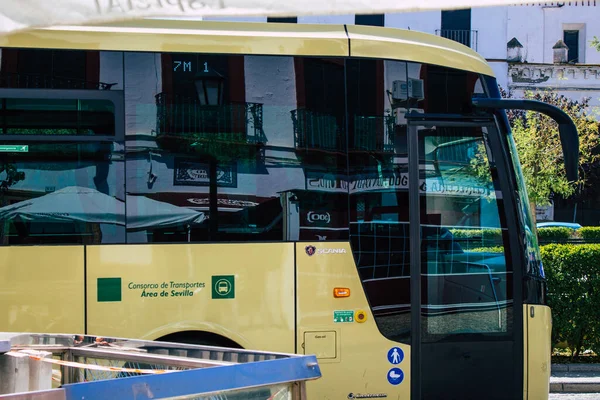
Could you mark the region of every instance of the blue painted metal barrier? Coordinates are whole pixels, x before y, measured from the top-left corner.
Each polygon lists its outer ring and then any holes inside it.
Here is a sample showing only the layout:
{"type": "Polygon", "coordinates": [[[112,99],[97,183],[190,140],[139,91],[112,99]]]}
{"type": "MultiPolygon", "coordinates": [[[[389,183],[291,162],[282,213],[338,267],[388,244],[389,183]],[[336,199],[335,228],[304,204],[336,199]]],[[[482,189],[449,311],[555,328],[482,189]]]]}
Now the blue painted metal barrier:
{"type": "Polygon", "coordinates": [[[265,400],[306,399],[306,382],[320,378],[321,374],[316,358],[312,356],[173,343],[75,335],[29,334],[0,333],[0,400],[76,400],[121,399],[125,400],[168,399],[236,400],[246,399],[265,400]]]}

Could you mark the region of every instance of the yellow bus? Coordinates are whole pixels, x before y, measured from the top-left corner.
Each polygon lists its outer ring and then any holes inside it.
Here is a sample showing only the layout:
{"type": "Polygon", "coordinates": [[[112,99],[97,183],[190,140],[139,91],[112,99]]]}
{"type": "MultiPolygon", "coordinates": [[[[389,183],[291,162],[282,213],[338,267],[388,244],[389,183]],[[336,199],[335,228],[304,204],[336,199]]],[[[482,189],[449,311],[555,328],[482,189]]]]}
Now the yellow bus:
{"type": "Polygon", "coordinates": [[[323,377],[308,386],[308,399],[408,398],[441,399],[545,399],[549,388],[551,313],[545,302],[546,285],[520,167],[504,108],[530,108],[551,115],[560,123],[568,175],[576,178],[578,142],[573,123],[557,110],[540,103],[501,100],[492,69],[480,55],[457,42],[418,32],[376,27],[158,20],[145,20],[110,24],[40,29],[15,33],[0,39],[0,331],[77,333],[313,354],[318,357],[323,377]]]}

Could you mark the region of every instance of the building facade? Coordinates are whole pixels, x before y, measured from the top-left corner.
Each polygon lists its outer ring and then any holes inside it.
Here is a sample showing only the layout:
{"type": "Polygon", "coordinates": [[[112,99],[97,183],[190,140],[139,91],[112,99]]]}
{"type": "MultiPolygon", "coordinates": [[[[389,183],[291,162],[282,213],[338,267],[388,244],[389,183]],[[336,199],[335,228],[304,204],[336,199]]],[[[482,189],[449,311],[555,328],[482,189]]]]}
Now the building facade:
{"type": "Polygon", "coordinates": [[[241,18],[209,18],[215,20],[340,24],[366,24],[419,31],[442,36],[458,41],[472,48],[485,57],[494,69],[500,85],[518,95],[529,89],[556,89],[572,98],[591,97],[591,105],[600,106],[600,52],[590,46],[592,39],[600,36],[600,26],[596,23],[600,17],[600,1],[594,0],[551,2],[539,4],[474,8],[466,10],[414,12],[379,15],[303,16],[296,18],[280,19],[263,17],[241,18]],[[564,58],[556,59],[556,47],[560,40],[568,49],[564,58]]]}
{"type": "MultiPolygon", "coordinates": [[[[485,57],[495,71],[500,86],[514,97],[522,97],[526,91],[543,90],[552,90],[573,100],[588,98],[593,113],[600,118],[600,52],[590,45],[594,37],[600,37],[600,0],[586,0],[493,7],[484,7],[460,10],[417,12],[377,15],[302,16],[297,18],[237,18],[238,21],[263,21],[298,23],[361,24],[413,30],[442,36],[462,43],[472,48],[485,57]]],[[[593,188],[574,199],[558,199],[549,207],[539,207],[537,215],[538,220],[576,221],[586,225],[600,225],[600,213],[595,206],[600,200],[600,195],[593,188]]],[[[598,174],[591,170],[592,180],[598,174]]]]}

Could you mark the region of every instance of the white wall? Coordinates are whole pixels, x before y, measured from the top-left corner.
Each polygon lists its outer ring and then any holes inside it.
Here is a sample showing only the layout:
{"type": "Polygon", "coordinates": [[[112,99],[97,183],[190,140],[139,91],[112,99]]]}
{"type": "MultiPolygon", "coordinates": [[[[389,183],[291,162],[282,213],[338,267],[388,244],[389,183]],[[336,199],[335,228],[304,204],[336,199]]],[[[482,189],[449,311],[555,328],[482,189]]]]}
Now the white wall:
{"type": "MultiPolygon", "coordinates": [[[[589,44],[594,35],[600,36],[600,11],[600,7],[565,6],[559,9],[546,9],[545,18],[545,33],[546,37],[545,46],[551,48],[558,40],[563,38],[563,29],[577,29],[581,30],[579,39],[580,43],[579,52],[580,62],[592,64],[596,64],[600,63],[600,53],[591,48],[589,44]]],[[[547,62],[552,62],[552,53],[549,52],[544,61],[547,62]]]]}
{"type": "Polygon", "coordinates": [[[355,14],[350,14],[348,15],[339,15],[317,16],[298,16],[298,23],[315,24],[345,24],[349,25],[354,24],[355,20],[355,14]]]}
{"type": "MultiPolygon", "coordinates": [[[[579,100],[584,97],[590,97],[590,106],[595,107],[600,106],[600,67],[596,66],[578,66],[537,64],[519,64],[511,67],[508,73],[511,91],[520,96],[526,90],[530,90],[534,88],[542,90],[547,89],[556,91],[566,96],[575,100],[579,100]]],[[[600,117],[600,110],[596,110],[596,116],[600,117]]]]}
{"type": "Polygon", "coordinates": [[[226,17],[203,17],[202,19],[206,21],[218,21],[239,22],[267,22],[267,17],[238,17],[228,16],[226,17]]]}
{"type": "Polygon", "coordinates": [[[508,85],[508,64],[505,62],[489,62],[490,65],[494,73],[498,83],[500,85],[507,91],[508,85]]]}
{"type": "Polygon", "coordinates": [[[506,47],[507,25],[508,11],[508,7],[477,7],[471,9],[471,29],[478,31],[477,44],[477,52],[487,59],[506,59],[507,54],[506,47]]]}
{"type": "Polygon", "coordinates": [[[125,53],[125,103],[126,135],[132,135],[136,134],[143,135],[155,134],[156,124],[156,102],[155,95],[162,91],[162,85],[161,78],[162,74],[160,53],[139,53],[125,53]]]}
{"type": "Polygon", "coordinates": [[[543,10],[541,7],[527,6],[514,6],[508,8],[507,29],[507,33],[504,47],[506,50],[506,43],[514,37],[523,45],[522,53],[525,61],[532,63],[535,62],[542,62],[544,58],[544,49],[542,44],[544,41],[544,21],[543,10]]]}
{"type": "Polygon", "coordinates": [[[246,102],[263,103],[263,125],[269,146],[280,146],[294,148],[293,126],[290,111],[297,108],[296,89],[294,62],[293,57],[261,56],[246,56],[245,61],[245,78],[246,102]]]}
{"type": "Polygon", "coordinates": [[[391,13],[385,15],[385,26],[388,27],[404,29],[410,29],[410,30],[434,34],[436,29],[440,29],[441,25],[441,11],[428,11],[426,12],[391,13]]]}
{"type": "MultiPolygon", "coordinates": [[[[560,90],[560,94],[565,96],[573,100],[579,101],[586,96],[590,98],[590,111],[592,115],[596,117],[596,119],[600,119],[600,91],[566,90],[560,90]]],[[[512,90],[513,95],[518,98],[524,96],[524,90],[517,88],[512,90]]]]}
{"type": "Polygon", "coordinates": [[[264,56],[246,56],[245,61],[245,78],[246,102],[263,103],[263,125],[268,147],[266,153],[267,160],[272,157],[287,161],[267,163],[268,175],[248,174],[238,174],[238,189],[232,189],[223,188],[221,192],[244,193],[258,193],[263,196],[268,195],[277,196],[277,192],[295,188],[304,188],[304,174],[301,168],[290,168],[290,165],[295,164],[297,159],[294,152],[295,144],[293,126],[290,111],[297,109],[297,99],[294,60],[290,57],[264,56]],[[272,150],[271,146],[286,148],[287,150],[272,150]]]}
{"type": "Polygon", "coordinates": [[[102,51],[100,54],[100,81],[104,83],[118,83],[112,87],[111,90],[123,90],[123,52],[102,51]]]}
{"type": "Polygon", "coordinates": [[[513,6],[508,8],[508,18],[507,41],[515,37],[523,44],[527,62],[534,63],[553,63],[553,53],[552,48],[557,41],[563,39],[563,29],[581,29],[580,44],[580,59],[582,63],[595,64],[600,63],[600,53],[589,46],[593,36],[600,36],[600,7],[566,5],[560,8],[555,8],[535,6],[513,6]]]}

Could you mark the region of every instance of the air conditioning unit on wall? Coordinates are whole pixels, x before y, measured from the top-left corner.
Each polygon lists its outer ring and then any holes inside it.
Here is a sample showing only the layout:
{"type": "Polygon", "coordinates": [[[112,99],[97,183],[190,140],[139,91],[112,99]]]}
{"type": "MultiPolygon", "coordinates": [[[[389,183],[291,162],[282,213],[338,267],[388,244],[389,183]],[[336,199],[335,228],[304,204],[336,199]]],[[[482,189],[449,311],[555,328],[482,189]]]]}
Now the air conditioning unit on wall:
{"type": "Polygon", "coordinates": [[[408,82],[403,80],[397,80],[393,81],[392,94],[392,99],[401,101],[410,99],[423,100],[424,98],[424,83],[422,79],[417,79],[409,78],[408,82]]]}

